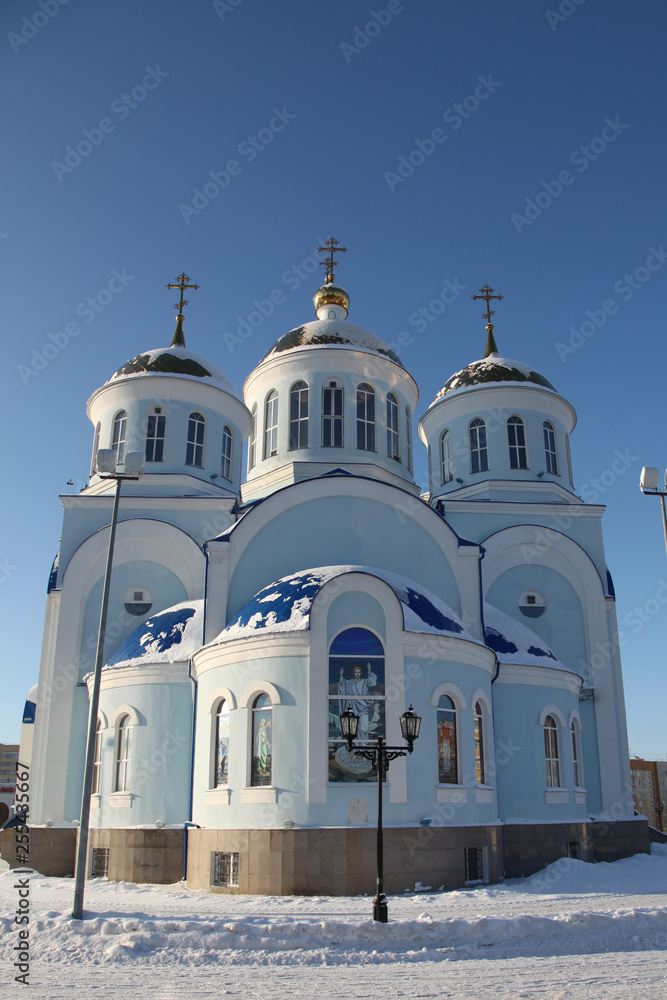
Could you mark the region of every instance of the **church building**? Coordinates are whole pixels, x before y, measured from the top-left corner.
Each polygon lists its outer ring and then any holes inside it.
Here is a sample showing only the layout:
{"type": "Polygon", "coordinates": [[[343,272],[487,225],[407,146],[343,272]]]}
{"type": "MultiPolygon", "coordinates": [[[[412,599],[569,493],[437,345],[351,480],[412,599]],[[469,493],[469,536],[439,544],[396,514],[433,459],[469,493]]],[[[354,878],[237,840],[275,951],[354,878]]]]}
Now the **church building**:
{"type": "Polygon", "coordinates": [[[358,745],[402,744],[400,717],[412,703],[423,723],[412,754],[391,762],[384,783],[385,885],[388,892],[451,888],[531,873],[562,856],[607,861],[649,848],[647,820],[634,816],[613,586],[604,555],[600,505],[583,503],[574,491],[569,442],[577,413],[544,375],[498,351],[491,322],[493,290],[485,286],[487,341],[484,357],[449,377],[415,426],[418,385],[383,338],[349,320],[350,297],[334,280],[336,242],[331,240],[326,282],[314,295],[315,316],[281,336],[247,377],[241,397],[218,366],[186,347],[183,329],[183,274],[177,327],[169,346],[147,349],[119,367],[86,403],[94,444],[88,485],[77,495],[61,497],[64,513],[60,550],[50,574],[39,681],[30,696],[23,735],[30,754],[32,865],[43,874],[71,874],[81,802],[90,692],[115,483],[97,474],[97,449],[112,449],[120,469],[128,452],[144,453],[143,476],[123,484],[116,537],[97,728],[89,849],[89,874],[136,882],[177,882],[224,893],[351,894],[374,891],[377,770],[342,739],[341,714],[350,707],[359,717],[358,745]],[[429,491],[421,494],[413,479],[414,449],[428,449],[429,491]]]}

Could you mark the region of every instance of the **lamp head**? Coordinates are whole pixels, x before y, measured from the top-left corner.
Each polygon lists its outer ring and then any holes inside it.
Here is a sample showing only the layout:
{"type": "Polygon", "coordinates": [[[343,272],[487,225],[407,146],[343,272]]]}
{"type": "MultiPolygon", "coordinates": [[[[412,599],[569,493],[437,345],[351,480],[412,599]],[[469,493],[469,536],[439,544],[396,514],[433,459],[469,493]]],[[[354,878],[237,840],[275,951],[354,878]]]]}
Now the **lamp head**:
{"type": "Polygon", "coordinates": [[[402,735],[408,744],[408,751],[412,754],[414,741],[418,738],[422,718],[414,712],[413,706],[411,704],[409,709],[400,716],[400,722],[402,735]]]}
{"type": "Polygon", "coordinates": [[[653,467],[643,467],[641,472],[640,487],[642,491],[657,491],[660,478],[660,470],[653,467]]]}
{"type": "Polygon", "coordinates": [[[358,733],[359,717],[349,708],[340,714],[340,719],[341,729],[343,737],[347,743],[348,750],[352,751],[353,745],[358,733]]]}

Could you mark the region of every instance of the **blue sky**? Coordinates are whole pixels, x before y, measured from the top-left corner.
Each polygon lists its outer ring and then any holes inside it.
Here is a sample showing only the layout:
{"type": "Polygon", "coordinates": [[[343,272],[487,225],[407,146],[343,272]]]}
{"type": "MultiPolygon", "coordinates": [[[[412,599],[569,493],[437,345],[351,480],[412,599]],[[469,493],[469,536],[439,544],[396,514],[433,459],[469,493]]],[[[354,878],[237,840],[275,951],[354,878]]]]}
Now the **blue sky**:
{"type": "MultiPolygon", "coordinates": [[[[188,346],[219,364],[238,388],[268,348],[287,330],[312,318],[312,295],[322,280],[311,260],[318,241],[332,234],[348,247],[337,275],[352,297],[350,319],[392,342],[404,331],[401,359],[420,384],[420,415],[449,376],[484,352],[483,308],[469,298],[486,281],[505,296],[494,317],[500,353],[534,364],[578,410],[579,424],[572,437],[575,486],[608,507],[604,520],[607,559],[616,583],[631,747],[646,758],[667,754],[665,656],[667,567],[658,500],[641,496],[638,486],[641,465],[667,466],[664,430],[664,328],[667,252],[664,188],[665,6],[657,0],[628,4],[617,0],[480,2],[263,0],[42,1],[4,0],[0,14],[3,143],[0,227],[5,338],[3,540],[0,549],[0,599],[5,649],[0,704],[0,742],[16,741],[24,695],[37,679],[46,583],[63,516],[57,496],[86,481],[92,440],[84,401],[114,370],[141,350],[169,343],[177,297],[163,287],[184,269],[202,288],[191,294],[186,323],[188,346]],[[247,339],[237,335],[238,324],[278,289],[280,303],[247,339]],[[463,290],[438,316],[430,308],[447,280],[463,290]]],[[[426,485],[425,452],[416,444],[416,482],[426,485]]]]}

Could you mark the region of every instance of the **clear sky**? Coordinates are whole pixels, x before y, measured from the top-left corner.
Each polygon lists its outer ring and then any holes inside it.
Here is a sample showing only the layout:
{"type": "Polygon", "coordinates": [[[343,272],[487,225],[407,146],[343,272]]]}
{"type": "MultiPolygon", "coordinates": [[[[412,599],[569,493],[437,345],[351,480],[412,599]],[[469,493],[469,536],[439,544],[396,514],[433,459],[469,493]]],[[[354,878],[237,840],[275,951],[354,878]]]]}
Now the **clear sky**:
{"type": "MultiPolygon", "coordinates": [[[[486,281],[504,296],[494,316],[500,353],[530,363],[549,378],[579,413],[572,441],[575,486],[584,498],[608,505],[604,520],[607,559],[616,584],[631,748],[646,759],[667,754],[665,655],[667,620],[667,566],[658,499],[641,496],[638,485],[641,465],[667,466],[664,426],[667,223],[665,216],[666,5],[658,0],[517,0],[497,2],[259,0],[4,0],[0,12],[3,137],[0,230],[5,365],[0,599],[3,634],[0,742],[17,741],[25,693],[37,681],[47,576],[58,542],[62,514],[58,495],[85,485],[93,440],[84,401],[127,358],[170,341],[176,296],[163,287],[184,269],[202,288],[191,294],[186,323],[187,346],[217,363],[238,388],[265,352],[288,329],[313,318],[312,295],[322,280],[311,260],[318,241],[333,235],[347,247],[337,277],[351,295],[350,319],[392,342],[404,331],[401,359],[420,385],[419,416],[449,376],[484,353],[483,308],[469,299],[486,281]],[[244,339],[242,322],[277,289],[283,293],[271,314],[244,339]],[[460,291],[437,316],[445,279],[460,291]]],[[[416,443],[415,480],[426,487],[425,451],[416,443]]]]}

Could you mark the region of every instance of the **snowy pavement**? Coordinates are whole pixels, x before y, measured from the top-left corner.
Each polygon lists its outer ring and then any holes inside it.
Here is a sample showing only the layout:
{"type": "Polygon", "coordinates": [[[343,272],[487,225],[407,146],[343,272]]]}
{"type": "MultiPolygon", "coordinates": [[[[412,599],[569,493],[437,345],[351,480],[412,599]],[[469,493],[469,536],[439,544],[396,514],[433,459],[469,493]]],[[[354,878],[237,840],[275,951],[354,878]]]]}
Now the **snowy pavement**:
{"type": "MultiPolygon", "coordinates": [[[[373,924],[369,897],[231,897],[175,886],[145,886],[96,880],[86,884],[86,919],[80,923],[70,918],[73,880],[33,876],[30,881],[31,995],[42,998],[176,998],[232,996],[318,1000],[336,997],[373,998],[476,998],[487,995],[499,1000],[546,998],[553,1000],[663,1000],[667,995],[667,847],[654,847],[652,856],[641,855],[611,864],[590,865],[566,858],[534,876],[498,886],[446,893],[423,892],[390,898],[388,925],[373,924]]],[[[0,996],[14,995],[22,987],[13,982],[16,934],[12,916],[17,905],[16,874],[0,873],[0,996]]]]}

